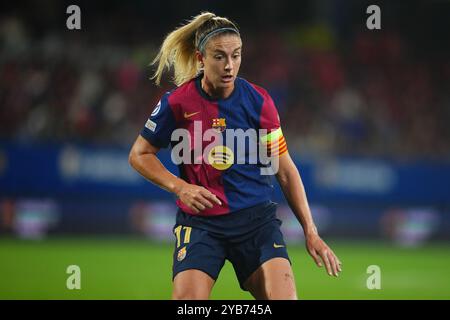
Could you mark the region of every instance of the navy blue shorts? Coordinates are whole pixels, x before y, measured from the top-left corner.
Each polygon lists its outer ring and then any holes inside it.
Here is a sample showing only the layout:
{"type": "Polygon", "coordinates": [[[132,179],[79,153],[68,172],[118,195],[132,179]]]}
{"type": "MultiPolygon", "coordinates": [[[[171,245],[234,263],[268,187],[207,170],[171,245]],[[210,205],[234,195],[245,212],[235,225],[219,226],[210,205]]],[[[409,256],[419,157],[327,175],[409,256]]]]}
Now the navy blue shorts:
{"type": "Polygon", "coordinates": [[[175,237],[175,247],[173,257],[173,279],[179,272],[191,269],[197,269],[206,273],[216,280],[227,258],[232,263],[241,288],[245,291],[244,283],[254,271],[266,261],[276,257],[284,257],[290,262],[283,237],[280,230],[281,222],[276,216],[276,204],[269,201],[261,204],[225,215],[208,217],[190,215],[178,210],[176,223],[173,229],[175,237]]]}

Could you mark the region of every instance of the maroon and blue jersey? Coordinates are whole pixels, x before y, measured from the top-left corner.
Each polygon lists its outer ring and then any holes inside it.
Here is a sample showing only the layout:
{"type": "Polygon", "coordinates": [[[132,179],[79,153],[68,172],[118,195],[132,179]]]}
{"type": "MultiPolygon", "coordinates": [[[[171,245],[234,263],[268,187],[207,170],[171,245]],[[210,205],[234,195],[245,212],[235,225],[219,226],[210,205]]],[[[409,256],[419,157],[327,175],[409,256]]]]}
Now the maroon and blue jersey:
{"type": "MultiPolygon", "coordinates": [[[[269,151],[278,156],[287,152],[287,147],[281,131],[279,118],[277,110],[272,99],[266,90],[241,78],[236,78],[235,87],[231,95],[224,99],[213,99],[205,93],[201,87],[201,75],[164,95],[152,113],[141,133],[142,137],[158,148],[175,147],[178,141],[173,141],[172,135],[176,129],[185,129],[190,133],[191,145],[195,144],[196,135],[203,135],[207,129],[214,129],[221,133],[225,145],[229,145],[226,141],[226,130],[266,129],[268,134],[262,139],[269,145],[269,151]],[[276,140],[276,150],[270,148],[270,143],[276,140]]],[[[220,206],[215,204],[213,208],[208,208],[195,215],[210,216],[227,214],[265,202],[270,201],[273,192],[272,177],[268,175],[261,175],[261,163],[242,163],[235,160],[231,164],[219,165],[217,163],[197,162],[191,157],[192,162],[179,164],[180,178],[191,184],[202,186],[217,196],[223,204],[220,206]]],[[[251,150],[250,146],[244,146],[235,142],[234,149],[222,152],[218,149],[212,150],[210,154],[223,158],[234,157],[238,154],[236,148],[251,150]]],[[[189,214],[195,213],[178,199],[177,204],[182,211],[189,214]]],[[[202,140],[201,143],[204,149],[212,142],[202,140]]],[[[248,144],[262,142],[246,140],[248,144]]],[[[247,156],[252,151],[245,151],[247,156]]]]}

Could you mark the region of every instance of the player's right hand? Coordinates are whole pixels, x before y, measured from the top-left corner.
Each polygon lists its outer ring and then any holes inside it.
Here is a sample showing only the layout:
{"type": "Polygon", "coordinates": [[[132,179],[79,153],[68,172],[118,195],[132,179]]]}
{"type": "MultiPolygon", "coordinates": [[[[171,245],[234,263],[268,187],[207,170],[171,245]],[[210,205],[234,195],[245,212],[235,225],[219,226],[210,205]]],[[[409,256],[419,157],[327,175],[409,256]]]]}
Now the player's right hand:
{"type": "Polygon", "coordinates": [[[218,205],[222,205],[221,201],[215,195],[205,188],[200,186],[186,183],[181,187],[177,193],[178,198],[187,206],[192,209],[195,213],[199,213],[207,208],[213,208],[214,204],[218,205]]]}

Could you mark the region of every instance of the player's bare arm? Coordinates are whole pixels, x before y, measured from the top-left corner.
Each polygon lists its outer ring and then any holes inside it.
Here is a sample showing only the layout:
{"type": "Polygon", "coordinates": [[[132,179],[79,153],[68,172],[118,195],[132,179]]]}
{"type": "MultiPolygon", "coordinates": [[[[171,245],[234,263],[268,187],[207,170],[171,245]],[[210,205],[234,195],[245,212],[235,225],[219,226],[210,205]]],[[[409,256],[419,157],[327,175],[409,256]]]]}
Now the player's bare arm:
{"type": "Polygon", "coordinates": [[[323,262],[329,275],[337,276],[341,270],[341,262],[330,247],[322,240],[318,234],[317,229],[313,220],[307,199],[305,190],[298,170],[291,158],[288,152],[279,157],[279,169],[276,176],[288,203],[304,230],[307,250],[319,267],[321,267],[323,262]]]}
{"type": "Polygon", "coordinates": [[[203,187],[191,184],[177,177],[165,168],[159,160],[156,155],[159,149],[140,136],[138,136],[129,154],[129,164],[143,176],[150,181],[165,190],[176,194],[179,199],[184,203],[191,208],[194,212],[198,213],[207,207],[211,208],[215,205],[221,205],[220,200],[212,193],[203,187]]]}

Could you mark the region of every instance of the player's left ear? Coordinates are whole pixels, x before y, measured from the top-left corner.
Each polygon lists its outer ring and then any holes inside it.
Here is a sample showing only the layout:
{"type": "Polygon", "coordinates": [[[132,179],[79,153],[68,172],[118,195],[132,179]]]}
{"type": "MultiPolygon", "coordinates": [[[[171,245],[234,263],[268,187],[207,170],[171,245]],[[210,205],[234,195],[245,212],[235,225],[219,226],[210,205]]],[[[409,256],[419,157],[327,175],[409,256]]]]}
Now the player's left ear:
{"type": "Polygon", "coordinates": [[[199,63],[202,69],[204,66],[204,57],[202,53],[198,50],[196,52],[196,56],[197,60],[199,63]]]}

